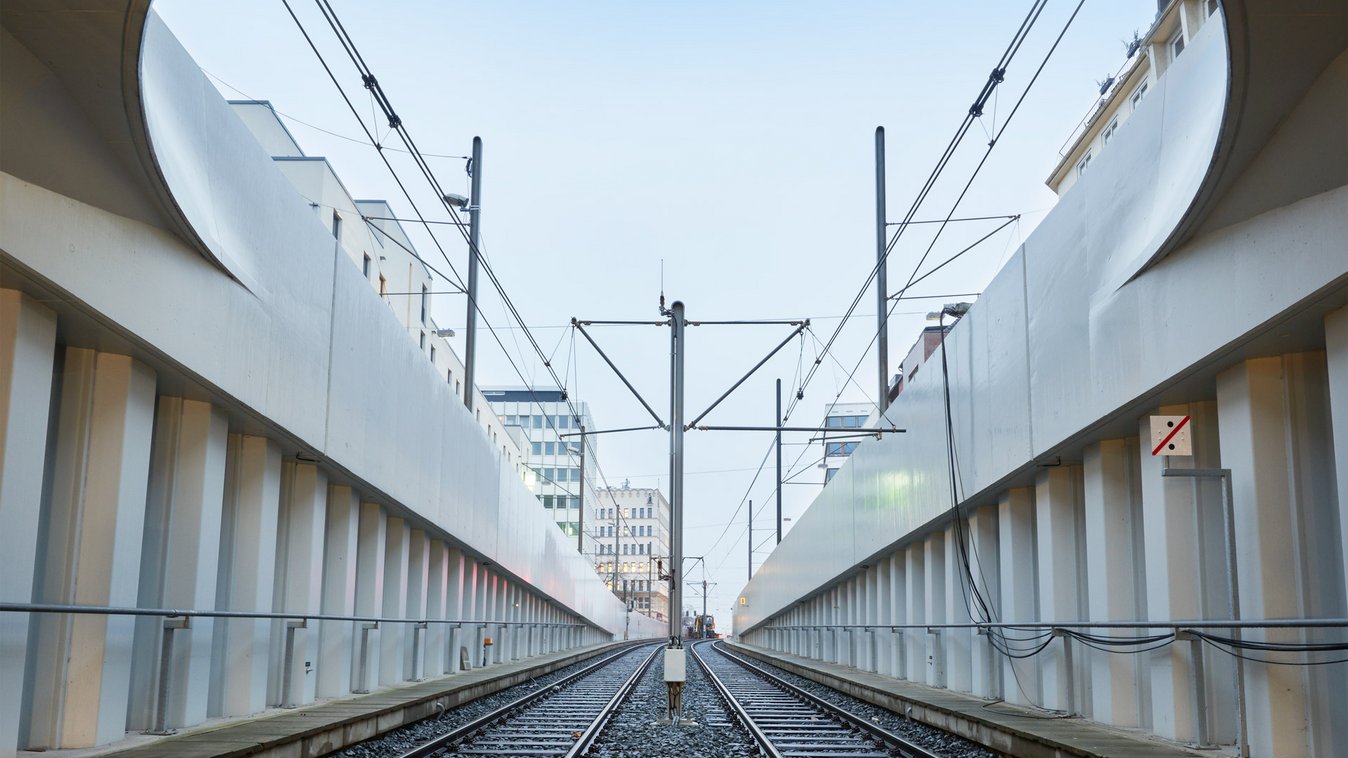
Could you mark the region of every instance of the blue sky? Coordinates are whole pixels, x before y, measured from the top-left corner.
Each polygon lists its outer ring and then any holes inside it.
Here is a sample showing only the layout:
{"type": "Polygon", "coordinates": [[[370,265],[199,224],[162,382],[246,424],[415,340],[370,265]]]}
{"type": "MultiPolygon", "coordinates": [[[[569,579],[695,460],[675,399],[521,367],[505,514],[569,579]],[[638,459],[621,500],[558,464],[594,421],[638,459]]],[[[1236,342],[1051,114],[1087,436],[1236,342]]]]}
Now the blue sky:
{"type": "MultiPolygon", "coordinates": [[[[663,259],[665,293],[686,302],[693,319],[812,317],[819,341],[826,340],[874,263],[873,129],[887,127],[889,219],[902,216],[1018,26],[1031,2],[483,2],[332,2],[423,153],[464,154],[475,134],[484,137],[484,249],[513,300],[547,351],[560,344],[555,364],[576,366],[568,387],[589,402],[599,427],[640,426],[645,414],[579,339],[569,362],[571,318],[654,319],[663,259]]],[[[1157,11],[1154,1],[1126,0],[1086,3],[956,215],[1025,214],[1021,220],[921,285],[922,294],[979,292],[1056,199],[1043,184],[1067,138],[1098,97],[1096,83],[1124,63],[1124,40],[1146,29],[1157,11]]],[[[279,1],[157,0],[155,7],[205,70],[253,98],[271,100],[279,111],[336,133],[359,137],[361,131],[279,1]]],[[[689,432],[686,553],[701,556],[723,532],[770,441],[767,437],[689,432]]],[[[1050,1],[980,124],[976,126],[917,218],[942,217],[1076,4],[1050,1]]],[[[688,407],[697,414],[785,335],[784,327],[707,327],[691,332],[688,407]]],[[[354,195],[387,198],[401,214],[410,210],[371,149],[292,122],[288,125],[309,155],[327,155],[354,195]]],[[[668,332],[649,328],[598,330],[596,337],[657,408],[667,408],[668,332]]],[[[613,484],[665,485],[666,438],[647,433],[599,440],[602,469],[613,484]]],[[[803,353],[793,344],[717,411],[708,423],[770,424],[775,377],[790,385],[803,353]]],[[[711,609],[725,617],[746,576],[743,514],[710,555],[711,609]]],[[[855,387],[828,357],[793,421],[812,426],[841,389],[844,402],[874,394],[874,363],[863,361],[855,387]]],[[[311,2],[291,0],[359,108],[370,101],[311,2]]],[[[890,323],[891,362],[897,365],[940,300],[901,303],[890,323]]],[[[874,295],[869,293],[833,353],[850,370],[874,332],[874,295]]],[[[917,227],[896,248],[889,266],[891,292],[911,273],[935,227],[917,227]]],[[[492,340],[482,340],[480,384],[520,383],[492,340]]],[[[971,223],[949,228],[931,253],[938,262],[991,230],[992,225],[971,223]]],[[[433,157],[432,166],[445,185],[466,194],[462,160],[433,157]]],[[[522,339],[502,336],[529,379],[546,377],[522,339]]],[[[463,298],[442,297],[433,307],[438,323],[462,327],[463,298]]],[[[788,486],[786,515],[802,513],[819,487],[788,486]]],[[[770,470],[748,496],[760,505],[772,499],[770,470]]],[[[502,304],[484,296],[488,321],[507,324],[502,304]]],[[[441,238],[462,271],[464,243],[446,234],[441,238]]],[[[815,340],[805,339],[804,369],[814,360],[815,340]]],[[[823,454],[815,444],[799,460],[804,467],[823,454]]],[[[415,181],[419,203],[429,205],[432,195],[415,181]]],[[[797,481],[823,480],[817,468],[797,481]]],[[[787,447],[788,465],[804,449],[787,447]]],[[[218,83],[228,98],[243,95],[218,83]]]]}

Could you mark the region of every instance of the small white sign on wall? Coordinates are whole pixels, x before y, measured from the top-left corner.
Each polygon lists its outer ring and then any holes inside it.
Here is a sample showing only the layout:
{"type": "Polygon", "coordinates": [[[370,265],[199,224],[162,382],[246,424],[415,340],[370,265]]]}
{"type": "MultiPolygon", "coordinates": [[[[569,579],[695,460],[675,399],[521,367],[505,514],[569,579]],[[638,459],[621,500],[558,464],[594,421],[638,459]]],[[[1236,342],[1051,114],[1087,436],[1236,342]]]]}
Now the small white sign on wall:
{"type": "Polygon", "coordinates": [[[1167,455],[1188,456],[1192,455],[1192,444],[1189,423],[1192,417],[1186,416],[1151,416],[1150,421],[1152,456],[1167,455]]]}

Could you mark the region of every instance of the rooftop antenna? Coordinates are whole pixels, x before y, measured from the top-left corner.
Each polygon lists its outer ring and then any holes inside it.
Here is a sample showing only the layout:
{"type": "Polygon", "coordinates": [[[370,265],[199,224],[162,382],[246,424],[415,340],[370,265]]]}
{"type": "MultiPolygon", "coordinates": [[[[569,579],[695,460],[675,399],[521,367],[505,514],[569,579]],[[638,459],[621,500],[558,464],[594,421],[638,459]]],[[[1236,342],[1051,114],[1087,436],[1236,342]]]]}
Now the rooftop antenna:
{"type": "Polygon", "coordinates": [[[663,283],[663,272],[664,262],[662,257],[660,260],[660,287],[659,306],[662,316],[665,312],[665,299],[663,283]]]}

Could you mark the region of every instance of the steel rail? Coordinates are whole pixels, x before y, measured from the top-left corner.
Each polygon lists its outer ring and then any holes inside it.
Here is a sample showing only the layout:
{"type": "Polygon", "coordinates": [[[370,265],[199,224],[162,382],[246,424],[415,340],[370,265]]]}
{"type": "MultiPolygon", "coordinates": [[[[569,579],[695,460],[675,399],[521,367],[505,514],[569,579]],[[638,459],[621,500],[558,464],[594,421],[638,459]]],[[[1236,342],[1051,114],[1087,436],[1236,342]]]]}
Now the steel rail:
{"type": "MultiPolygon", "coordinates": [[[[549,685],[522,696],[486,714],[445,734],[434,738],[402,754],[398,758],[426,758],[444,751],[451,754],[458,752],[458,748],[490,729],[503,725],[540,701],[554,696],[561,691],[620,659],[635,652],[639,645],[634,645],[604,658],[549,685]]],[[[624,683],[617,694],[601,710],[600,715],[582,737],[589,735],[587,745],[602,731],[603,725],[593,728],[601,719],[606,723],[663,647],[656,644],[646,659],[624,683]]],[[[557,755],[578,755],[575,743],[566,751],[558,751],[557,755]]]]}
{"type": "Polygon", "coordinates": [[[587,754],[595,741],[609,723],[621,704],[632,692],[643,675],[648,671],[656,657],[664,649],[663,643],[654,649],[621,686],[605,706],[597,718],[581,735],[565,757],[570,758],[587,754]]]}
{"type": "Polygon", "coordinates": [[[699,653],[698,648],[706,642],[688,646],[693,658],[707,677],[722,700],[741,724],[750,734],[766,758],[782,758],[782,754],[734,696],[699,653]]]}
{"type": "Polygon", "coordinates": [[[940,758],[939,754],[929,751],[899,735],[885,729],[783,679],[765,668],[726,649],[723,643],[718,641],[712,645],[722,655],[794,697],[803,700],[833,718],[837,719],[879,741],[906,758],[940,758]]]}

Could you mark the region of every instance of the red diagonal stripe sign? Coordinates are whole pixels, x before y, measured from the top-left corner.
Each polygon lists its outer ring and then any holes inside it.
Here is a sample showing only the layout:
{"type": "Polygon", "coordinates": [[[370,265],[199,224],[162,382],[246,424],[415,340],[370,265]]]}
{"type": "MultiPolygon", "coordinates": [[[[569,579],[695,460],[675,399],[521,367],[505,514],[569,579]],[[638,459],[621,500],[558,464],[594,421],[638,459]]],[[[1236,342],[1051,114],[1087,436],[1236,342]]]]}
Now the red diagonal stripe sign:
{"type": "Polygon", "coordinates": [[[1152,451],[1153,456],[1157,455],[1170,441],[1190,420],[1190,416],[1186,415],[1180,421],[1169,433],[1152,451]]]}

